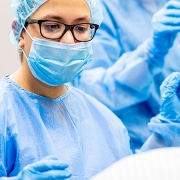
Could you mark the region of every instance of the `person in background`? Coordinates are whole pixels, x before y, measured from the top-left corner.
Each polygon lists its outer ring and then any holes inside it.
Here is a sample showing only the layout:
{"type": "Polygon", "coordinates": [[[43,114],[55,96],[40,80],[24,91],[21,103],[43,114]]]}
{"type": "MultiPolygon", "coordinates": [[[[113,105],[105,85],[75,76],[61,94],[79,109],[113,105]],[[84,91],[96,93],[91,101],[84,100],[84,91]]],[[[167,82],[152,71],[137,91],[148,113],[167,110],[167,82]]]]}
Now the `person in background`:
{"type": "Polygon", "coordinates": [[[73,81],[73,85],[95,97],[113,111],[123,122],[128,130],[131,140],[131,147],[134,152],[141,147],[144,142],[149,136],[150,132],[147,124],[151,118],[159,112],[160,98],[159,87],[165,77],[166,77],[173,72],[180,70],[180,51],[177,45],[178,43],[178,37],[177,35],[180,30],[180,2],[175,0],[171,1],[165,0],[112,0],[113,1],[103,0],[101,2],[103,9],[104,19],[93,42],[94,54],[94,60],[87,65],[85,70],[73,81]]]}
{"type": "Polygon", "coordinates": [[[63,179],[82,180],[88,179],[117,160],[132,153],[129,146],[129,137],[126,129],[122,123],[109,109],[90,96],[75,88],[66,84],[71,81],[82,71],[84,67],[92,58],[92,40],[102,20],[102,11],[96,0],[13,0],[11,5],[13,10],[14,19],[12,26],[11,41],[21,49],[21,65],[19,69],[10,75],[5,77],[0,80],[0,173],[0,179],[31,180],[63,179]]]}
{"type": "MultiPolygon", "coordinates": [[[[19,69],[10,75],[0,79],[0,180],[37,180],[58,179],[85,180],[89,179],[96,174],[120,159],[131,154],[128,132],[119,118],[113,114],[113,112],[94,98],[80,90],[68,84],[83,70],[85,65],[92,59],[92,40],[102,20],[102,12],[96,0],[12,0],[12,7],[15,18],[12,29],[11,40],[22,50],[21,65],[19,69]]],[[[164,96],[162,109],[159,115],[154,118],[149,126],[152,134],[142,148],[142,151],[165,146],[179,146],[180,144],[178,140],[180,131],[179,122],[171,118],[174,114],[173,107],[177,106],[176,102],[167,100],[169,97],[164,96]],[[177,131],[173,131],[176,127],[177,131]]],[[[174,92],[174,99],[178,98],[176,93],[177,87],[176,83],[170,83],[169,85],[165,85],[162,94],[165,92],[174,92]]]]}

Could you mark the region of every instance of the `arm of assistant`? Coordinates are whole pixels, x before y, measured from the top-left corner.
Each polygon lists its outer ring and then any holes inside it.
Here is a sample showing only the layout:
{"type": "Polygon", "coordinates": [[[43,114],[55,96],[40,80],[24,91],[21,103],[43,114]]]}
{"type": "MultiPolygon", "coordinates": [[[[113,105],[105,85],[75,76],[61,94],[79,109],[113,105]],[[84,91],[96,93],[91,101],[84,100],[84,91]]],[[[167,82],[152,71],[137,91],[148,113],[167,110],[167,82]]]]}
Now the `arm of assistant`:
{"type": "Polygon", "coordinates": [[[107,106],[112,110],[115,111],[140,102],[146,100],[149,94],[149,88],[151,84],[153,76],[160,71],[164,64],[164,58],[172,46],[177,33],[180,29],[178,22],[180,22],[180,2],[174,1],[169,1],[164,7],[153,16],[153,22],[152,20],[153,29],[152,36],[143,43],[136,49],[133,51],[125,53],[120,57],[118,59],[114,60],[114,64],[110,63],[110,58],[114,59],[113,58],[117,52],[117,48],[122,45],[115,40],[116,34],[115,36],[116,28],[111,24],[107,24],[111,22],[106,19],[107,23],[103,21],[102,28],[98,31],[105,36],[94,41],[94,51],[100,50],[98,58],[95,58],[92,67],[91,65],[86,68],[74,82],[74,85],[95,97],[107,106]],[[107,54],[108,51],[111,54],[107,54]]]}

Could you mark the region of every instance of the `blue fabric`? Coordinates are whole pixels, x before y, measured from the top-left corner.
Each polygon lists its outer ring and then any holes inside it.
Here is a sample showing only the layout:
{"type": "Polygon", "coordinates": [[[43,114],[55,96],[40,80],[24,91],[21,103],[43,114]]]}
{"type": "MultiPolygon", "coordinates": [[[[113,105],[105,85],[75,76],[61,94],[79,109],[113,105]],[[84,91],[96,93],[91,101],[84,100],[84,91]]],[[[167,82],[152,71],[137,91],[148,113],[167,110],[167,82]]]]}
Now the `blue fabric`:
{"type": "Polygon", "coordinates": [[[27,59],[28,64],[31,71],[34,77],[45,84],[49,85],[50,86],[58,86],[60,85],[71,81],[81,73],[87,63],[92,60],[93,53],[92,48],[92,43],[91,41],[87,42],[81,42],[73,44],[67,44],[56,42],[51,41],[37,38],[33,38],[32,41],[31,48],[28,57],[26,55],[23,49],[22,51],[27,59]]]}
{"type": "MultiPolygon", "coordinates": [[[[131,146],[133,150],[140,147],[149,135],[149,131],[147,124],[152,116],[156,115],[159,111],[160,96],[159,95],[159,87],[165,77],[174,71],[179,71],[180,63],[179,59],[180,55],[180,51],[177,46],[177,39],[174,43],[174,46],[170,50],[168,54],[164,59],[160,57],[152,57],[147,51],[147,43],[152,32],[152,17],[153,13],[146,9],[139,0],[102,0],[101,2],[103,7],[104,15],[104,20],[93,41],[94,57],[93,61],[89,63],[87,69],[83,71],[79,77],[72,84],[90,94],[102,102],[120,117],[126,126],[131,137],[131,146]]],[[[169,0],[158,0],[158,5],[154,12],[156,12],[169,0]]]]}
{"type": "Polygon", "coordinates": [[[55,99],[46,98],[28,91],[18,86],[7,77],[0,80],[0,166],[0,177],[5,176],[16,176],[22,169],[26,165],[37,161],[49,155],[58,157],[60,161],[70,166],[68,168],[72,175],[70,179],[77,180],[89,179],[89,178],[123,157],[132,154],[129,145],[129,137],[126,129],[119,119],[109,110],[95,99],[75,88],[67,85],[68,91],[63,95],[55,99]]]}

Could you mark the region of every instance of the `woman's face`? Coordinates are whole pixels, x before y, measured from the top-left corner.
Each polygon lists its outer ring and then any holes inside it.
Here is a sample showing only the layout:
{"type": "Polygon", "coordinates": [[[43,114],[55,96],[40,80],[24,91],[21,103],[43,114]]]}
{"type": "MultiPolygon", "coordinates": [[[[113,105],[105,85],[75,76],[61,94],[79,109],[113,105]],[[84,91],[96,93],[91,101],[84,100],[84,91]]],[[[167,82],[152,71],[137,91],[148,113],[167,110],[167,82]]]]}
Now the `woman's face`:
{"type": "MultiPolygon", "coordinates": [[[[39,20],[54,20],[59,21],[63,23],[71,25],[72,24],[85,23],[89,23],[90,21],[90,17],[91,15],[89,7],[85,0],[48,0],[33,13],[30,18],[32,19],[39,20]]],[[[25,30],[23,32],[20,38],[20,45],[24,50],[27,56],[28,55],[29,55],[30,48],[31,46],[32,40],[25,30]]],[[[28,24],[27,29],[30,35],[33,37],[44,39],[41,35],[40,32],[39,25],[35,23],[33,24],[28,24]]],[[[67,31],[63,37],[59,40],[59,42],[69,44],[76,43],[72,34],[71,31],[67,31]]]]}

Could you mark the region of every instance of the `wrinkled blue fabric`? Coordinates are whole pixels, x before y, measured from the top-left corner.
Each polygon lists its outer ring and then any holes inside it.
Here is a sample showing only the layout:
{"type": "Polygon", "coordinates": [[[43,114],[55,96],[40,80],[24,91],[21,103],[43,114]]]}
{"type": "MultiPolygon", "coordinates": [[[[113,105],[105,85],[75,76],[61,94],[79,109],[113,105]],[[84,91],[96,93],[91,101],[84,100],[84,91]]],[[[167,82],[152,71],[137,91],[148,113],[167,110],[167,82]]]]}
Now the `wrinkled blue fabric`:
{"type": "MultiPolygon", "coordinates": [[[[150,134],[147,124],[151,117],[159,113],[160,96],[159,89],[160,85],[166,76],[175,71],[179,71],[180,63],[179,59],[180,55],[180,51],[177,46],[178,37],[175,41],[173,46],[165,57],[155,57],[150,53],[148,52],[149,44],[149,39],[152,34],[152,19],[153,13],[146,9],[144,5],[138,0],[111,0],[102,0],[101,3],[103,7],[104,16],[104,20],[93,41],[94,59],[73,83],[73,85],[81,89],[95,97],[108,107],[120,117],[127,128],[131,139],[131,144],[132,150],[139,148],[150,134]]],[[[169,0],[157,0],[157,8],[153,11],[156,12],[169,0]]]]}
{"type": "Polygon", "coordinates": [[[30,92],[22,88],[8,78],[7,76],[0,81],[0,150],[0,177],[5,176],[11,177],[16,175],[27,165],[38,161],[47,156],[57,156],[60,162],[68,164],[68,170],[72,173],[71,180],[84,180],[89,178],[123,157],[132,154],[129,145],[129,137],[126,129],[119,119],[108,109],[106,107],[90,96],[71,86],[67,85],[68,91],[63,95],[55,99],[44,97],[30,92]]]}

